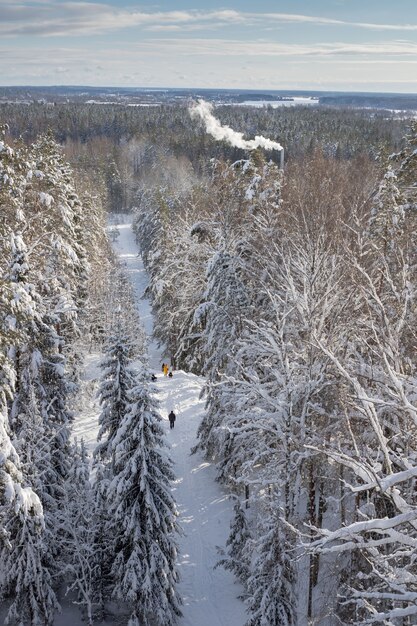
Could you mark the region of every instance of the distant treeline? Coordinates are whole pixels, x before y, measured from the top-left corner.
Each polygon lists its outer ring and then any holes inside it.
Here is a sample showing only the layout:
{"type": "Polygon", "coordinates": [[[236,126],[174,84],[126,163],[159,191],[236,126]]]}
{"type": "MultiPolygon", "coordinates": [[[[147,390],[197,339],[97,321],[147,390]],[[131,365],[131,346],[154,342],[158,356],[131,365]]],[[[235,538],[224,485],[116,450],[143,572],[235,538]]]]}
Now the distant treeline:
{"type": "Polygon", "coordinates": [[[390,110],[413,111],[417,111],[417,95],[413,94],[383,94],[369,93],[351,94],[348,93],[344,94],[336,94],[320,96],[320,104],[335,106],[367,107],[390,110]]]}
{"type": "MultiPolygon", "coordinates": [[[[121,143],[134,139],[146,140],[153,144],[166,146],[173,155],[187,156],[195,165],[202,159],[224,157],[228,159],[242,158],[242,152],[225,144],[216,142],[191,120],[185,103],[152,107],[132,107],[109,104],[58,103],[54,107],[39,103],[25,104],[5,103],[0,105],[0,121],[9,123],[12,136],[22,136],[25,141],[32,141],[38,134],[52,128],[57,141],[63,144],[69,140],[85,142],[97,137],[105,137],[116,143],[121,143]]],[[[250,137],[260,133],[285,145],[287,158],[297,158],[319,146],[330,156],[346,159],[361,153],[375,155],[383,145],[395,150],[399,148],[405,131],[406,122],[385,111],[377,111],[330,108],[294,108],[260,109],[229,106],[216,108],[216,114],[220,120],[250,137]]]]}

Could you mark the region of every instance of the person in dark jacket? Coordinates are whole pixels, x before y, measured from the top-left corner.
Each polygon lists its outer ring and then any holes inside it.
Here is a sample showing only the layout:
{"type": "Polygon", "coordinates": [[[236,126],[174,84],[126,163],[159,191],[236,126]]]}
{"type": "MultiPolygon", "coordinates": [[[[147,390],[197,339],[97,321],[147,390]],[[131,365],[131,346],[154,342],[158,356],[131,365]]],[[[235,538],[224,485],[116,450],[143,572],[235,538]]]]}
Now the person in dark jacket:
{"type": "Polygon", "coordinates": [[[170,424],[170,428],[172,429],[174,428],[174,424],[176,419],[176,416],[172,409],[171,411],[168,416],[168,417],[170,424]]]}

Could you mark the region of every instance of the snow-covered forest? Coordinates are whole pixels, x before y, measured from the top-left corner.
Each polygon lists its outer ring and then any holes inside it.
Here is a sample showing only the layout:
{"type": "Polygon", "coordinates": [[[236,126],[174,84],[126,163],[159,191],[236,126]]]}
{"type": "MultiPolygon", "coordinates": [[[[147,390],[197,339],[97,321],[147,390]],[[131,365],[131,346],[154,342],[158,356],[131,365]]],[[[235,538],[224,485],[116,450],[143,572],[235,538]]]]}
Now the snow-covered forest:
{"type": "Polygon", "coordinates": [[[184,105],[137,110],[69,104],[52,107],[2,106],[0,116],[0,296],[0,617],[10,625],[126,624],[130,626],[324,626],[376,624],[407,626],[417,623],[417,507],[415,501],[417,470],[417,123],[386,114],[336,109],[248,110],[228,106],[217,112],[224,127],[272,141],[276,149],[245,149],[232,138],[217,141],[184,105]],[[285,168],[280,167],[277,141],[285,147],[285,168]],[[176,428],[169,429],[168,411],[177,412],[176,428]],[[161,373],[161,363],[168,363],[172,378],[161,373]]]}

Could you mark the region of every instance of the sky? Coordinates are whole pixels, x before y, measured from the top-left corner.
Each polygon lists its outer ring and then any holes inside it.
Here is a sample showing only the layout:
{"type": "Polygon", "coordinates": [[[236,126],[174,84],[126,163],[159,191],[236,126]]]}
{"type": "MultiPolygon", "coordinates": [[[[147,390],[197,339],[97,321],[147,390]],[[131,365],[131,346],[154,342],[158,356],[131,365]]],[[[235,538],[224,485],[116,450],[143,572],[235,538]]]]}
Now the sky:
{"type": "Polygon", "coordinates": [[[80,85],[159,88],[164,87],[362,91],[374,91],[416,93],[417,89],[417,0],[161,0],[156,3],[134,0],[72,1],[63,0],[0,0],[0,85],[80,85]]]}

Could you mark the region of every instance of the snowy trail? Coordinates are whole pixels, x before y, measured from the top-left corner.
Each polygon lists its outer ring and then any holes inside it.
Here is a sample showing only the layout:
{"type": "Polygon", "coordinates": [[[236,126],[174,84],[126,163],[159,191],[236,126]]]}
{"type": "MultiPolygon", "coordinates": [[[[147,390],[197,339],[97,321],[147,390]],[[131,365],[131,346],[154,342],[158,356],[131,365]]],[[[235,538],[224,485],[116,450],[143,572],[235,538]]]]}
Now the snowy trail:
{"type": "MultiPolygon", "coordinates": [[[[155,342],[150,340],[149,348],[150,364],[158,378],[157,384],[160,389],[161,414],[165,420],[166,436],[171,448],[170,454],[175,464],[176,481],[173,490],[180,514],[180,523],[185,533],[180,539],[180,552],[179,563],[181,578],[179,590],[184,600],[183,617],[179,622],[181,626],[243,626],[246,620],[244,605],[237,597],[243,590],[234,580],[232,574],[220,568],[213,569],[218,559],[216,546],[224,546],[229,532],[229,525],[232,514],[232,505],[219,484],[215,482],[215,468],[209,463],[205,462],[200,454],[190,456],[190,450],[196,441],[196,431],[204,410],[204,402],[198,399],[203,382],[200,377],[177,370],[172,379],[164,377],[160,372],[162,357],[155,342]],[[167,415],[172,408],[178,417],[173,430],[169,429],[167,415]]],[[[151,337],[153,324],[150,303],[141,297],[147,285],[147,276],[140,259],[132,230],[129,216],[124,216],[116,226],[120,233],[114,247],[126,269],[136,293],[139,312],[147,334],[151,337]]]]}
{"type": "Polygon", "coordinates": [[[150,367],[156,370],[160,369],[161,361],[161,355],[156,342],[151,339],[153,331],[153,320],[150,302],[146,299],[142,299],[143,295],[148,283],[147,275],[142,262],[138,255],[138,250],[132,230],[130,218],[126,216],[121,223],[114,225],[120,234],[113,246],[125,268],[126,272],[129,277],[137,298],[138,309],[140,314],[141,322],[149,339],[149,349],[150,367]]]}

